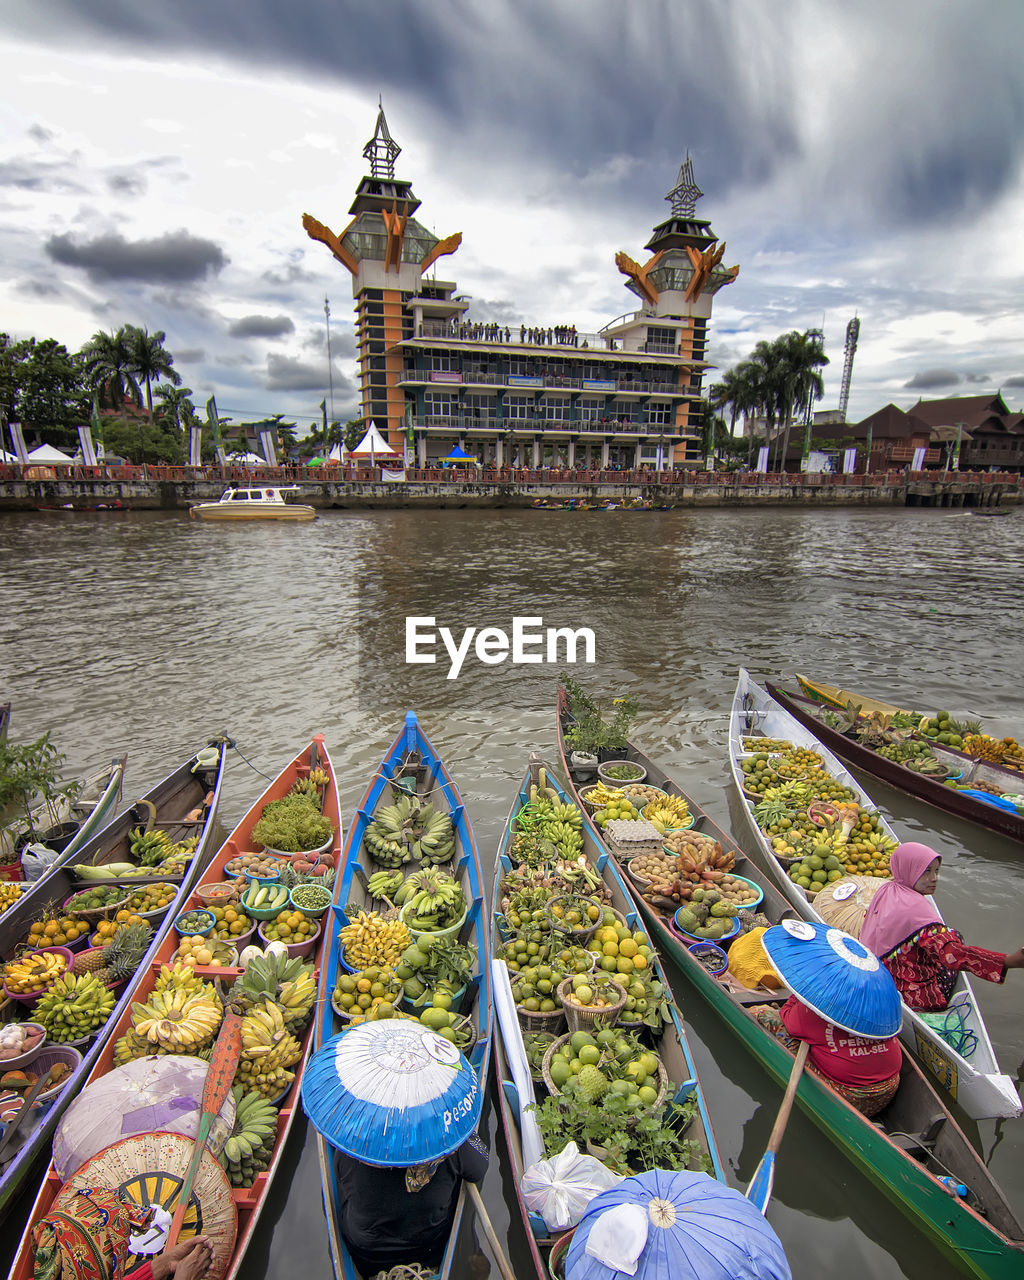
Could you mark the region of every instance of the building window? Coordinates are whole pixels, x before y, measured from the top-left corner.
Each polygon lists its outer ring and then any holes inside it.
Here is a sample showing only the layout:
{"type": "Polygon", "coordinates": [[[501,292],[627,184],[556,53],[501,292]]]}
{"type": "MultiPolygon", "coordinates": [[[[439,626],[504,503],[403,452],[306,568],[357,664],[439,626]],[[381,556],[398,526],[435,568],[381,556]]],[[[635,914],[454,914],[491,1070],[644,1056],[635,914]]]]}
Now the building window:
{"type": "Polygon", "coordinates": [[[646,350],[670,353],[675,352],[678,348],[678,338],[677,331],[673,328],[661,326],[648,326],[646,350]]]}
{"type": "Polygon", "coordinates": [[[458,398],[451,393],[428,391],[425,394],[425,410],[427,415],[433,417],[456,417],[458,412],[458,398]]]}
{"type": "Polygon", "coordinates": [[[516,395],[505,395],[502,415],[507,419],[528,419],[534,416],[534,402],[533,397],[516,395]]]}
{"type": "Polygon", "coordinates": [[[442,371],[447,372],[458,371],[459,365],[458,357],[449,352],[430,352],[430,369],[437,371],[442,371]]]}
{"type": "Polygon", "coordinates": [[[466,396],[463,403],[465,416],[475,420],[493,420],[496,416],[496,398],[492,396],[475,395],[471,394],[466,396]]]}
{"type": "Polygon", "coordinates": [[[604,400],[592,400],[582,399],[579,404],[578,411],[578,420],[584,422],[595,422],[606,416],[604,400]]]}
{"type": "Polygon", "coordinates": [[[567,420],[570,415],[570,397],[556,397],[545,397],[541,400],[540,409],[540,416],[547,421],[556,421],[567,420]]]}
{"type": "Polygon", "coordinates": [[[643,420],[645,424],[663,426],[672,423],[672,406],[669,402],[651,401],[644,409],[643,420]]]}

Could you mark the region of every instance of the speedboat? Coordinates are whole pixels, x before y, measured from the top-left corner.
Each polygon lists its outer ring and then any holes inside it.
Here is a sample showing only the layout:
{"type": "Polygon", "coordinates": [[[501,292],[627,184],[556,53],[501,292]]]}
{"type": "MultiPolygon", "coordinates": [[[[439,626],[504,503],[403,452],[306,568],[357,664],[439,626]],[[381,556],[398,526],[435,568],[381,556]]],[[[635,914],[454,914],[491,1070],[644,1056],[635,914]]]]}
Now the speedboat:
{"type": "Polygon", "coordinates": [[[218,501],[200,503],[189,507],[189,516],[193,519],[226,521],[264,519],[293,521],[316,519],[316,510],[310,505],[291,502],[286,498],[286,494],[299,491],[297,486],[249,488],[227,488],[218,501]]]}

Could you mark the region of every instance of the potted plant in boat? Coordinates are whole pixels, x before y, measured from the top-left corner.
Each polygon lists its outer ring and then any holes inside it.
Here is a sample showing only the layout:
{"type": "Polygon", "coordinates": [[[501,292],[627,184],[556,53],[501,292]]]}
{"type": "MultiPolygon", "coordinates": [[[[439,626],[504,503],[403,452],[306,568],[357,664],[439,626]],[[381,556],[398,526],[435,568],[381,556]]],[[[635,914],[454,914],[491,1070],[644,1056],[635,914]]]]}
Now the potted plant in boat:
{"type": "Polygon", "coordinates": [[[61,782],[58,773],[66,759],[51,743],[48,732],[35,742],[19,746],[0,738],[0,815],[9,816],[13,811],[18,814],[13,829],[3,833],[2,848],[6,861],[15,861],[20,847],[38,840],[60,852],[78,829],[78,822],[63,822],[59,820],[58,801],[63,797],[73,797],[81,787],[77,781],[61,782]],[[42,816],[50,822],[49,827],[41,829],[37,826],[42,816]]]}
{"type": "Polygon", "coordinates": [[[599,762],[626,758],[628,751],[627,737],[629,729],[638,711],[638,704],[630,696],[614,698],[612,704],[613,709],[611,719],[602,720],[603,733],[598,752],[599,762]]]}
{"type": "Polygon", "coordinates": [[[317,803],[306,794],[290,794],[280,799],[268,802],[253,829],[253,839],[272,855],[281,854],[294,858],[298,854],[305,854],[311,861],[330,850],[334,840],[335,828],[328,818],[321,813],[317,803]]]}
{"type": "Polygon", "coordinates": [[[579,777],[581,768],[596,770],[597,764],[606,760],[625,758],[627,753],[627,734],[638,710],[637,702],[629,697],[619,697],[612,700],[610,716],[603,714],[601,704],[588,694],[574,678],[564,673],[559,678],[566,695],[566,704],[569,721],[564,736],[565,744],[573,750],[569,762],[579,777]],[[580,753],[585,758],[578,763],[580,753]]]}

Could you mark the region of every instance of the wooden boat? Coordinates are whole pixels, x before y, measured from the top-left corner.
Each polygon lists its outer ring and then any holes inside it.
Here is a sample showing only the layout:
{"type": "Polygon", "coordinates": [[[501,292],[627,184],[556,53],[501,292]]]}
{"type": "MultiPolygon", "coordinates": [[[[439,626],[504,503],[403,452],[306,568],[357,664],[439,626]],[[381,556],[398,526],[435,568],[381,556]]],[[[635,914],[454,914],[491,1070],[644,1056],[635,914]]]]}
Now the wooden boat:
{"type": "MultiPolygon", "coordinates": [[[[108,861],[127,843],[127,831],[133,822],[146,821],[149,805],[159,816],[160,826],[176,839],[185,834],[196,837],[196,848],[188,871],[176,879],[180,882],[177,895],[161,919],[149,920],[155,934],[138,970],[139,979],[169,930],[176,911],[184,902],[213,851],[227,742],[222,741],[213,764],[194,771],[198,758],[193,755],[77,852],[82,862],[93,863],[108,861]],[[201,812],[195,821],[187,821],[185,815],[193,809],[201,812]]],[[[127,983],[105,1024],[98,1029],[91,1043],[82,1049],[82,1060],[44,1111],[22,1124],[17,1135],[21,1145],[8,1147],[0,1167],[0,1218],[49,1141],[61,1115],[83,1085],[98,1060],[106,1040],[130,1002],[136,982],[127,983]]],[[[60,906],[85,884],[75,877],[71,863],[64,863],[30,888],[0,918],[0,956],[7,960],[24,944],[31,922],[51,912],[61,915],[60,906]]],[[[26,1020],[26,1006],[6,997],[0,999],[0,1020],[26,1020]]],[[[160,877],[150,877],[125,884],[152,883],[160,877]]]]}
{"type": "MultiPolygon", "coordinates": [[[[902,1039],[934,1078],[940,1087],[974,1119],[1020,1116],[1023,1107],[1014,1080],[1001,1072],[969,979],[960,972],[951,1000],[964,995],[971,1008],[964,1029],[976,1036],[976,1047],[969,1058],[958,1052],[916,1013],[904,1005],[902,1039]]],[[[817,920],[821,918],[802,888],[790,879],[767,837],[754,820],[753,804],[743,790],[744,737],[761,735],[783,739],[817,752],[823,759],[825,771],[851,790],[862,809],[877,808],[858,782],[813,732],[791,715],[741,668],[731,712],[729,746],[733,779],[740,797],[749,833],[760,850],[768,873],[803,918],[817,920]]],[[[881,830],[898,844],[899,838],[886,821],[880,817],[881,830]]]]}
{"type": "Polygon", "coordinates": [[[9,725],[11,710],[11,703],[8,701],[0,704],[0,738],[6,737],[9,725]]]}
{"type": "MultiPolygon", "coordinates": [[[[900,1087],[892,1103],[870,1122],[812,1072],[803,1072],[796,1100],[816,1126],[882,1191],[916,1228],[928,1236],[962,1269],[974,1276],[1005,1280],[1020,1276],[1024,1257],[1024,1226],[928,1077],[904,1048],[900,1087]],[[961,1198],[949,1189],[949,1182],[966,1186],[967,1194],[961,1198]]],[[[753,1005],[782,1003],[790,994],[787,988],[747,990],[729,974],[717,978],[697,962],[684,936],[679,933],[668,910],[652,905],[626,871],[624,876],[648,926],[653,943],[681,968],[682,972],[774,1079],[784,1085],[790,1076],[793,1054],[758,1023],[749,1011],[753,1005]]],[[[712,837],[735,853],[735,872],[757,885],[765,896],[757,909],[773,924],[799,916],[777,887],[670,777],[631,743],[627,757],[646,767],[649,784],[687,799],[696,831],[712,837]]],[[[575,792],[582,785],[571,770],[562,741],[565,723],[563,702],[558,719],[559,740],[567,775],[575,792]]]]}
{"type": "MultiPolygon", "coordinates": [[[[40,842],[61,850],[55,866],[68,861],[112,818],[120,801],[127,755],[113,760],[84,779],[80,788],[71,796],[63,795],[32,810],[32,827],[40,833],[40,842]]],[[[5,829],[0,831],[0,848],[12,853],[29,829],[25,818],[14,818],[5,829]]],[[[0,878],[21,880],[23,876],[20,860],[0,867],[0,878]]]]}
{"type": "Polygon", "coordinates": [[[982,517],[996,517],[1007,516],[1011,514],[1011,508],[968,508],[969,514],[982,517]]]}
{"type": "MultiPolygon", "coordinates": [[[[460,1004],[462,1014],[471,1018],[475,1042],[466,1055],[485,1089],[490,1060],[493,1007],[488,959],[490,953],[488,923],[479,855],[469,816],[450,773],[422,730],[414,713],[406,712],[404,725],[383,757],[358,804],[346,837],[339,872],[340,891],[330,912],[330,944],[324,958],[322,986],[325,997],[320,1001],[315,1031],[317,1048],[345,1028],[346,1021],[335,1012],[328,994],[333,993],[344,962],[337,941],[338,930],[350,922],[347,907],[354,905],[369,912],[383,905],[371,896],[366,886],[370,875],[381,869],[367,854],[363,838],[377,810],[404,796],[418,797],[450,816],[456,838],[453,858],[441,867],[459,882],[469,908],[457,939],[473,947],[476,967],[460,1004]]],[[[335,1276],[355,1280],[360,1277],[341,1234],[338,1186],[330,1145],[316,1133],[330,1252],[335,1276]]],[[[450,1280],[456,1244],[465,1209],[466,1191],[463,1187],[458,1200],[447,1249],[438,1276],[440,1280],[450,1280]]]]}
{"type": "Polygon", "coordinates": [[[1024,842],[1024,813],[1012,803],[1000,800],[1000,796],[1024,794],[1024,776],[1019,772],[977,759],[955,749],[929,741],[929,748],[966,790],[947,785],[942,779],[924,774],[880,755],[876,749],[849,736],[829,722],[829,708],[810,698],[789,694],[768,681],[766,688],[771,697],[792,716],[813,733],[838,757],[895,788],[953,815],[1012,839],[1024,842]],[[983,800],[978,784],[999,789],[991,800],[983,800]]]}
{"type": "Polygon", "coordinates": [[[194,505],[189,508],[189,518],[208,521],[225,521],[229,522],[255,520],[299,521],[316,519],[316,511],[312,506],[291,502],[286,499],[285,494],[299,491],[297,485],[278,487],[229,488],[225,490],[217,502],[207,502],[194,505]]]}
{"type": "Polygon", "coordinates": [[[914,713],[890,703],[863,696],[838,687],[817,682],[797,673],[796,678],[807,697],[821,703],[843,709],[850,703],[859,708],[864,714],[877,713],[881,715],[910,714],[914,713]]]}
{"type": "MultiPolygon", "coordinates": [[[[329,854],[334,862],[340,854],[342,831],[338,795],[333,770],[322,736],[318,736],[292,760],[256,801],[206,866],[204,879],[212,882],[226,878],[225,866],[239,855],[260,851],[251,834],[267,802],[285,797],[297,780],[309,777],[311,770],[323,769],[329,777],[322,794],[322,810],[336,828],[329,854]]],[[[233,1187],[230,1192],[238,1226],[231,1252],[219,1274],[222,1280],[229,1280],[238,1275],[298,1110],[300,1075],[314,1037],[312,1021],[303,1034],[301,1059],[294,1065],[295,1078],[279,1101],[276,1133],[269,1166],[257,1175],[251,1187],[233,1187]]],[[[117,1040],[132,1027],[131,1004],[148,999],[163,966],[173,959],[179,940],[178,932],[168,932],[141,971],[136,984],[120,1001],[120,1016],[89,1076],[87,1085],[112,1069],[117,1040]]],[[[8,1280],[30,1280],[33,1273],[31,1230],[35,1223],[50,1211],[63,1183],[51,1164],[41,1183],[8,1280]]],[[[226,989],[241,973],[239,967],[226,965],[196,966],[196,973],[226,989]]],[[[311,958],[319,971],[326,929],[321,929],[311,958]]],[[[203,905],[191,885],[184,907],[189,910],[203,905]]],[[[172,1193],[184,1170],[179,1169],[167,1187],[172,1193]]],[[[147,1194],[132,1184],[130,1193],[147,1194]]],[[[187,1218],[182,1238],[190,1234],[187,1218]]],[[[336,900],[340,878],[336,878],[334,892],[336,900]]],[[[208,1280],[220,1280],[211,1270],[208,1280]]]]}
{"type": "MultiPolygon", "coordinates": [[[[532,757],[510,811],[498,849],[492,887],[492,913],[495,954],[495,987],[504,980],[503,939],[510,930],[500,906],[504,880],[513,868],[511,849],[515,839],[517,817],[543,782],[564,802],[575,803],[582,813],[583,853],[611,896],[607,904],[620,913],[631,928],[641,928],[637,908],[625,882],[578,798],[566,791],[537,757],[532,757]]],[[[522,1221],[537,1280],[549,1280],[550,1253],[558,1238],[549,1233],[541,1216],[527,1207],[520,1190],[525,1165],[519,1106],[529,1106],[534,1097],[519,1094],[509,1060],[526,1060],[521,1026],[508,1027],[501,1019],[495,1041],[501,1119],[522,1221]]],[[[677,1008],[669,1006],[670,1018],[654,1045],[675,1089],[672,1100],[682,1102],[693,1097],[697,1110],[684,1135],[698,1145],[695,1164],[703,1164],[711,1175],[724,1182],[726,1178],[695,1067],[677,1008]]],[[[669,987],[659,960],[653,967],[653,975],[669,987]]]]}

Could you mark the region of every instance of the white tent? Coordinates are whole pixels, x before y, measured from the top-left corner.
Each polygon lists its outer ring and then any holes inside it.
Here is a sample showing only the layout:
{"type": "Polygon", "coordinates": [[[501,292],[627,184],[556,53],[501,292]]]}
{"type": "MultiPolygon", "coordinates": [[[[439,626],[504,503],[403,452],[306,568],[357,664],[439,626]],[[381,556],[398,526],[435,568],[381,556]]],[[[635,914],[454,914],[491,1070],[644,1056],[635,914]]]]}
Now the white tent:
{"type": "Polygon", "coordinates": [[[267,465],[264,458],[252,452],[244,452],[242,453],[233,453],[228,456],[228,461],[233,464],[254,467],[267,465]]]}
{"type": "Polygon", "coordinates": [[[343,459],[343,452],[341,444],[335,444],[331,449],[327,457],[328,462],[341,462],[343,459]]]}
{"type": "Polygon", "coordinates": [[[17,463],[17,457],[0,448],[0,462],[9,463],[17,463]]]}
{"type": "Polygon", "coordinates": [[[27,454],[28,462],[33,464],[56,465],[62,464],[67,465],[73,465],[73,459],[59,450],[47,444],[42,444],[27,454]]]}
{"type": "Polygon", "coordinates": [[[403,454],[393,449],[376,427],[375,423],[371,421],[369,428],[355,449],[349,453],[347,457],[370,457],[388,459],[403,459],[403,454]]]}

